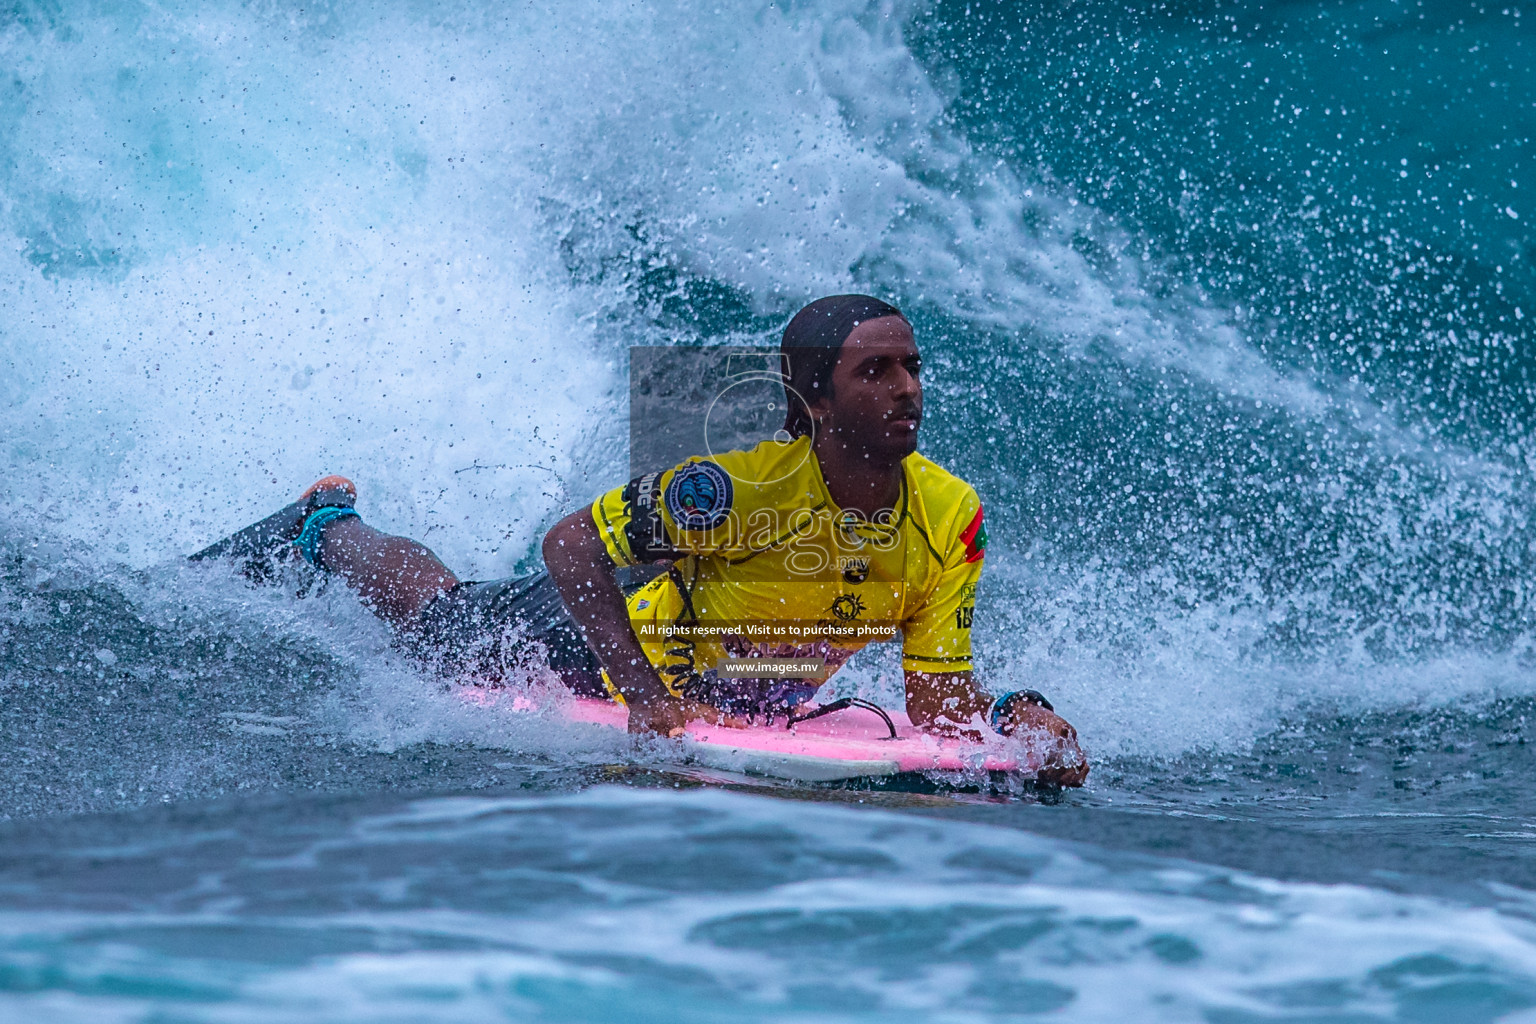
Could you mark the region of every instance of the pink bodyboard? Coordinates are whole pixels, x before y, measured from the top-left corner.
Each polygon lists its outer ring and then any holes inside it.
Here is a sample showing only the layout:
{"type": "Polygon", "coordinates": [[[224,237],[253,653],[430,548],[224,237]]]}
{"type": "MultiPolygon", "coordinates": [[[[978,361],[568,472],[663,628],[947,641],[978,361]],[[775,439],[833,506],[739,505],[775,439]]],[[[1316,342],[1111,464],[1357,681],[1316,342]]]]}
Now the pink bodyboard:
{"type": "MultiPolygon", "coordinates": [[[[1033,775],[1039,760],[1025,744],[999,739],[989,744],[936,736],[918,729],[903,712],[886,710],[898,732],[893,740],[882,718],[867,709],[853,707],[786,728],[783,720],[737,729],[696,720],[687,725],[685,748],[691,761],[707,766],[804,781],[825,781],[911,772],[980,773],[999,772],[1033,775]]],[[[603,700],[575,698],[553,707],[549,713],[573,722],[625,730],[629,713],[622,706],[603,700]]],[[[483,704],[492,692],[476,687],[464,687],[466,699],[483,704]]],[[[514,700],[513,707],[533,708],[527,701],[514,700]]]]}

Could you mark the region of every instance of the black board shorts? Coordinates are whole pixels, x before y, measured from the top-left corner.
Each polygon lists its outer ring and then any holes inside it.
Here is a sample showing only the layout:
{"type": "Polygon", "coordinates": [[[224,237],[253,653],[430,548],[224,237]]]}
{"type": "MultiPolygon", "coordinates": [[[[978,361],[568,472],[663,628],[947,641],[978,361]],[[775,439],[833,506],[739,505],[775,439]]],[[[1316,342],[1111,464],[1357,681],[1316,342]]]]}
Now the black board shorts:
{"type": "Polygon", "coordinates": [[[429,661],[445,673],[494,684],[503,681],[509,669],[535,667],[535,658],[559,675],[566,686],[579,696],[608,697],[608,692],[602,680],[600,666],[565,607],[548,573],[542,570],[525,576],[478,582],[462,582],[439,595],[423,609],[417,628],[410,633],[409,646],[413,653],[429,661]]]}

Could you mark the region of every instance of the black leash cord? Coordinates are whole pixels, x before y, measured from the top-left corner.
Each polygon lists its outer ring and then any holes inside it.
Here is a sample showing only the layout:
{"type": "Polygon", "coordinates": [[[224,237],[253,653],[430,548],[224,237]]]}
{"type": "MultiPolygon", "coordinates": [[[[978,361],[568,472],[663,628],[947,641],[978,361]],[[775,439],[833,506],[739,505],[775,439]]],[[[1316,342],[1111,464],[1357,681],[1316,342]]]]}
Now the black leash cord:
{"type": "Polygon", "coordinates": [[[874,712],[882,719],[889,731],[888,739],[897,739],[897,730],[892,720],[883,708],[871,702],[855,697],[845,697],[817,707],[801,715],[790,714],[787,719],[786,729],[791,728],[798,723],[817,718],[853,707],[857,707],[874,712]]]}

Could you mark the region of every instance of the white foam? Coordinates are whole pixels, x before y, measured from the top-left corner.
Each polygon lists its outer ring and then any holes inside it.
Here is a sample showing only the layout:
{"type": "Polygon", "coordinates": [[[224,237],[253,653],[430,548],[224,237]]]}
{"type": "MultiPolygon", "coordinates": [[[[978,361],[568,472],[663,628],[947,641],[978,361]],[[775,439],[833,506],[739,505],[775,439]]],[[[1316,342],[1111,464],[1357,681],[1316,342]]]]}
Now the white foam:
{"type": "Polygon", "coordinates": [[[1279,374],[1198,306],[1168,320],[1126,262],[1108,276],[1075,253],[1070,236],[1089,224],[1072,206],[975,153],[945,125],[942,101],[901,39],[908,8],[842,0],[809,9],[735,4],[694,12],[565,3],[542,10],[488,8],[446,18],[325,10],[309,15],[193,6],[70,18],[67,34],[10,32],[31,107],[56,116],[24,118],[14,144],[21,166],[5,183],[11,237],[0,270],[20,287],[6,302],[8,501],[48,512],[65,528],[144,564],[272,507],[327,470],[354,474],[381,523],[428,537],[477,572],[493,572],[527,551],[534,524],[595,488],[575,465],[621,466],[616,343],[667,339],[601,331],[591,315],[612,308],[612,284],[572,284],[558,233],[581,227],[600,258],[635,249],[634,225],[681,268],[732,284],[767,311],[868,278],[985,325],[1029,329],[1074,351],[1106,345],[1125,358],[1154,359],[1309,415],[1325,401],[1306,384],[1279,374]],[[67,264],[74,253],[124,252],[131,269],[116,280],[97,272],[48,282],[21,254],[44,249],[67,264]],[[61,170],[46,165],[57,151],[74,154],[61,170]]]}
{"type": "MultiPolygon", "coordinates": [[[[1348,388],[1332,390],[1271,366],[1232,330],[1222,310],[1151,293],[1132,258],[1091,264],[1073,242],[1083,232],[1114,249],[1115,228],[973,148],[948,125],[940,95],[902,39],[913,5],[831,0],[813,6],[740,3],[671,9],[590,2],[453,9],[171,5],[55,15],[57,27],[12,25],[2,39],[24,96],[8,140],[16,169],[0,182],[0,279],[15,283],[0,299],[0,497],[8,518],[88,543],[99,557],[141,566],[173,559],[278,506],[324,472],[353,476],[370,522],[424,540],[466,577],[510,574],[551,519],[623,479],[622,346],[675,340],[633,308],[632,278],[660,263],[730,285],[762,312],[784,313],[814,293],[872,286],[1063,353],[1156,364],[1303,417],[1334,417],[1372,433],[1387,452],[1424,453],[1413,437],[1348,388]],[[105,267],[78,274],[57,269],[81,262],[105,267]]],[[[1216,624],[1221,643],[1201,641],[1201,622],[1159,612],[1170,642],[1151,657],[1118,667],[1094,651],[1015,653],[1004,674],[1049,680],[1105,749],[1138,749],[1145,715],[1169,723],[1153,745],[1160,750],[1241,742],[1287,707],[1292,692],[1328,692],[1288,671],[1245,667],[1244,614],[1216,624]]],[[[1460,474],[1484,472],[1478,461],[1455,451],[1440,457],[1460,474]]]]}

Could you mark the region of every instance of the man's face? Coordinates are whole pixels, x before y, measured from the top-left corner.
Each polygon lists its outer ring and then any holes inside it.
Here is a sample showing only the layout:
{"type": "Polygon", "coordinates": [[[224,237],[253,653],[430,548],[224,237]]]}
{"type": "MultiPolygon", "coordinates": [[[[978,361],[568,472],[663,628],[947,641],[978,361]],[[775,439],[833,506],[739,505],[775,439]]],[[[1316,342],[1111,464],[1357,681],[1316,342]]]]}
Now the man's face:
{"type": "Polygon", "coordinates": [[[844,341],[831,376],[831,397],[817,400],[812,412],[817,416],[819,434],[828,442],[835,443],[874,461],[894,463],[915,451],[922,414],[922,389],[919,377],[921,360],[910,325],[899,317],[890,316],[864,322],[855,328],[844,341]]]}

